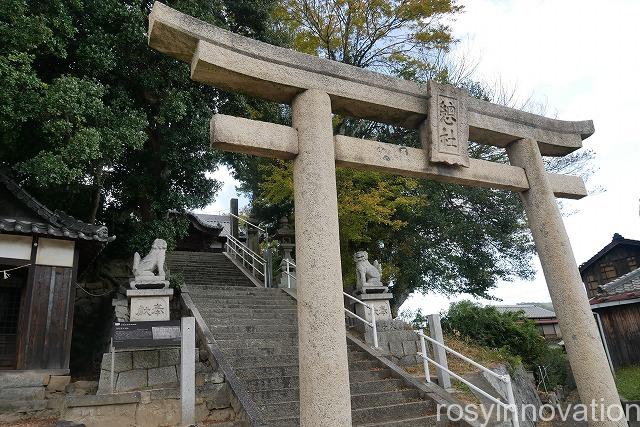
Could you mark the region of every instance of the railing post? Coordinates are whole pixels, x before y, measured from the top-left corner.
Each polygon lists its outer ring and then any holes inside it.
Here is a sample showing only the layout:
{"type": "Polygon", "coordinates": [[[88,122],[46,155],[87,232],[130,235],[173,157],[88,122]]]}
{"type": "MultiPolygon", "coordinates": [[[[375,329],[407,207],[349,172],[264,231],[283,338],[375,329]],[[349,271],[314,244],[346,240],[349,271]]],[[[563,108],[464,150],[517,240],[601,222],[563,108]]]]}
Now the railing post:
{"type": "Polygon", "coordinates": [[[431,382],[429,368],[428,361],[426,358],[428,353],[424,336],[424,330],[420,330],[420,333],[418,334],[420,338],[420,342],[422,355],[423,367],[424,369],[426,382],[429,383],[431,382]]]}
{"type": "Polygon", "coordinates": [[[286,267],[287,281],[287,288],[290,289],[291,287],[291,283],[290,268],[290,264],[288,260],[288,259],[285,258],[286,267]]]}
{"type": "Polygon", "coordinates": [[[371,312],[372,332],[373,333],[374,347],[377,348],[379,347],[377,331],[376,318],[375,307],[372,305],[369,306],[371,312]]]}
{"type": "Polygon", "coordinates": [[[512,421],[513,427],[519,427],[518,410],[515,400],[510,376],[508,373],[502,378],[506,384],[507,398],[510,409],[512,413],[512,421]]]}
{"type": "MultiPolygon", "coordinates": [[[[444,346],[444,338],[441,325],[440,314],[431,314],[429,317],[429,326],[431,338],[444,346]]],[[[445,348],[437,345],[433,345],[433,359],[440,365],[448,369],[447,354],[445,348]]],[[[451,389],[451,382],[450,375],[445,370],[437,368],[436,371],[439,385],[445,389],[451,389]]]]}

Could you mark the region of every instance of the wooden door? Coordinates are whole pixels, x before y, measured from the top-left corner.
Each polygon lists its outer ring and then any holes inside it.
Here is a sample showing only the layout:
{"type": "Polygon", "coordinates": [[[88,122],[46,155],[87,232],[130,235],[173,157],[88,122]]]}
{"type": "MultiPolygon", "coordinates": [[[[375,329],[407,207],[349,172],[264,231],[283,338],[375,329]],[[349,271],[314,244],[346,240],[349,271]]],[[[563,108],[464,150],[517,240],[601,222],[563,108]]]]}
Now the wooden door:
{"type": "MultiPolygon", "coordinates": [[[[16,369],[18,328],[21,300],[21,295],[26,287],[28,269],[23,268],[8,272],[9,277],[4,278],[4,274],[0,273],[0,369],[16,369]]],[[[0,265],[0,270],[10,269],[16,267],[11,265],[0,265]]]]}

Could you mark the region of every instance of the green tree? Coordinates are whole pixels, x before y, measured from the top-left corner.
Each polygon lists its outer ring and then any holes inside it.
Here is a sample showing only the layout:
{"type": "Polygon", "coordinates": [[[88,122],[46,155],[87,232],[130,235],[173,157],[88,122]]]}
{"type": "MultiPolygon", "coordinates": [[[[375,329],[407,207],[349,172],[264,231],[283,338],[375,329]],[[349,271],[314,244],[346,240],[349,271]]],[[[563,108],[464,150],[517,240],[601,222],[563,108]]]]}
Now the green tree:
{"type": "MultiPolygon", "coordinates": [[[[206,175],[216,167],[220,155],[208,148],[208,121],[213,111],[246,112],[261,108],[264,104],[199,85],[190,80],[188,66],[150,49],[146,39],[147,17],[153,2],[145,0],[55,0],[42,3],[30,0],[6,0],[0,7],[0,125],[0,166],[11,169],[26,186],[52,208],[61,208],[84,220],[104,222],[120,237],[119,242],[137,246],[146,245],[158,228],[170,240],[184,228],[184,224],[169,224],[166,219],[167,210],[199,208],[211,201],[220,184],[206,175]]],[[[275,1],[222,0],[218,2],[175,0],[169,5],[196,17],[247,36],[278,43],[272,30],[270,17],[275,1]]]]}
{"type": "MultiPolygon", "coordinates": [[[[358,250],[367,250],[371,258],[382,262],[384,280],[392,285],[394,294],[392,307],[395,312],[411,293],[434,290],[449,294],[464,292],[485,297],[498,280],[532,276],[529,262],[533,247],[517,195],[508,192],[467,187],[348,169],[338,169],[337,174],[342,265],[346,288],[356,285],[352,254],[358,250]]],[[[289,0],[276,10],[276,16],[291,35],[296,49],[359,67],[363,67],[422,82],[430,77],[447,82],[450,75],[441,58],[453,41],[450,30],[443,22],[460,12],[461,7],[452,1],[428,0],[416,1],[374,0],[317,2],[306,0],[289,0]]],[[[243,189],[253,196],[253,215],[273,221],[291,212],[293,191],[290,163],[236,157],[229,160],[243,184],[243,189]]],[[[416,131],[335,115],[334,126],[336,133],[420,148],[416,131]]],[[[471,144],[470,156],[500,162],[507,162],[504,152],[491,147],[471,144]]],[[[488,99],[489,92],[479,83],[463,80],[457,83],[479,98],[488,99]]],[[[287,110],[279,120],[288,123],[287,110]]]]}

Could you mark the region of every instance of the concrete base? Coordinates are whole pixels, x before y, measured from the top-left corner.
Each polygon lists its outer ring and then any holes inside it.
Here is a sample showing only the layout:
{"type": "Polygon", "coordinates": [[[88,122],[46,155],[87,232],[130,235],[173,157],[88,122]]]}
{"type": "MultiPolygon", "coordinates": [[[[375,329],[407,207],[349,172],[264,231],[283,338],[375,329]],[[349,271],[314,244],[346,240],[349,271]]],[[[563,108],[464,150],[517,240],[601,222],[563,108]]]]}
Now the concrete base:
{"type": "Polygon", "coordinates": [[[170,320],[170,314],[169,301],[173,294],[173,289],[133,289],[127,291],[127,296],[130,301],[130,321],[159,321],[170,320]]]}
{"type": "Polygon", "coordinates": [[[166,280],[165,276],[150,276],[144,277],[130,278],[129,282],[131,289],[168,289],[170,283],[166,280]]]}

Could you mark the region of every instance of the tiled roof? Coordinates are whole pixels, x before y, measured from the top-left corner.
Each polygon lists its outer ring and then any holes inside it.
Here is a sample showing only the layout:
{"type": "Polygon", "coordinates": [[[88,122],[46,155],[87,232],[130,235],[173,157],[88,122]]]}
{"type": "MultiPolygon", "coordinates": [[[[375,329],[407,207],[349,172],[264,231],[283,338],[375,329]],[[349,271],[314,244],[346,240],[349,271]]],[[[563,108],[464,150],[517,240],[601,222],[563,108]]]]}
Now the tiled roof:
{"type": "Polygon", "coordinates": [[[588,260],[580,265],[579,268],[580,272],[582,272],[612,249],[617,246],[621,244],[625,244],[629,245],[640,246],[640,241],[637,240],[627,239],[616,232],[613,236],[612,241],[604,247],[601,250],[588,260]]]}
{"type": "Polygon", "coordinates": [[[43,221],[35,221],[22,218],[0,217],[0,232],[12,232],[30,234],[48,235],[73,239],[91,240],[102,242],[110,242],[115,240],[116,236],[109,236],[107,227],[83,222],[59,210],[52,211],[38,201],[15,182],[6,174],[0,171],[0,183],[25,205],[38,217],[43,221]]]}
{"type": "Polygon", "coordinates": [[[632,271],[600,287],[598,291],[602,292],[590,300],[590,304],[597,304],[605,302],[619,301],[640,298],[640,268],[632,271]]]}
{"type": "Polygon", "coordinates": [[[555,312],[532,304],[518,304],[516,305],[509,305],[495,306],[496,309],[501,312],[514,312],[523,311],[526,318],[551,318],[556,317],[555,312]]]}

